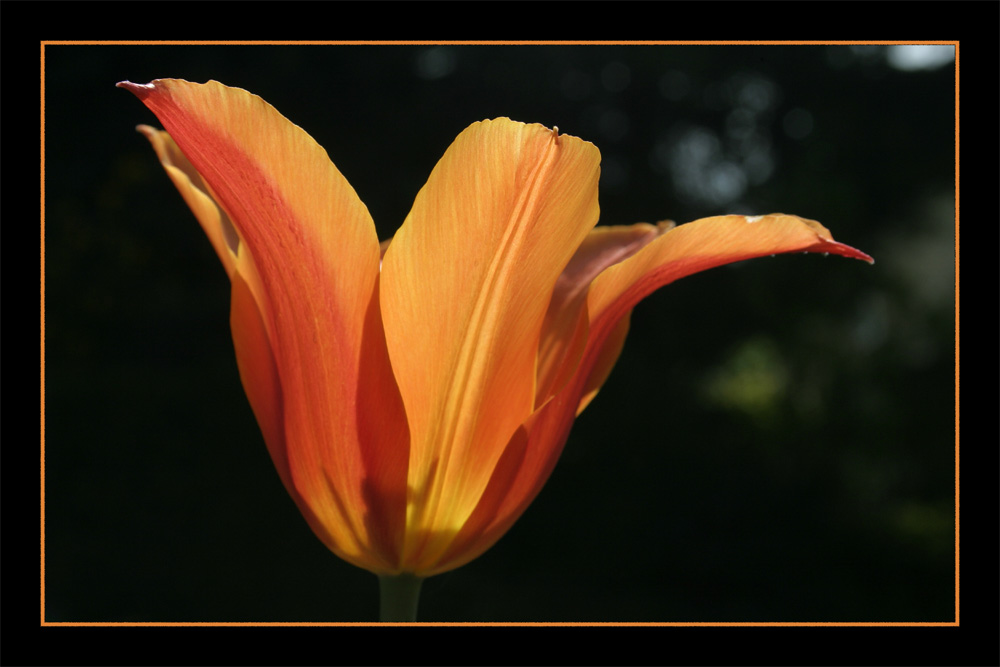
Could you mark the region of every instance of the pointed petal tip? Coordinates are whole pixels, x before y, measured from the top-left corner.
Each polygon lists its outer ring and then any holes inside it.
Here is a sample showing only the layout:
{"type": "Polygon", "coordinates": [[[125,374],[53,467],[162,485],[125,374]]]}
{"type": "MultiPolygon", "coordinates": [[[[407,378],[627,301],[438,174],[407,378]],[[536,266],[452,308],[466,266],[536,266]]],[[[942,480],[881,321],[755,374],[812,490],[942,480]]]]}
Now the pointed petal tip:
{"type": "Polygon", "coordinates": [[[820,223],[816,221],[795,216],[787,216],[783,214],[772,214],[772,216],[760,216],[746,217],[747,222],[751,223],[766,217],[786,217],[797,218],[815,230],[821,241],[818,248],[812,252],[822,252],[835,254],[846,257],[865,261],[870,264],[874,264],[874,259],[867,254],[853,247],[834,241],[828,229],[820,223]]]}
{"type": "Polygon", "coordinates": [[[141,100],[147,96],[155,89],[155,85],[153,83],[145,84],[138,84],[127,81],[121,81],[116,84],[116,87],[125,89],[131,92],[141,100]]]}
{"type": "Polygon", "coordinates": [[[842,246],[848,252],[843,255],[852,258],[862,260],[871,265],[875,264],[875,259],[863,252],[849,246],[842,246]]]}
{"type": "Polygon", "coordinates": [[[871,265],[875,264],[875,260],[867,254],[855,248],[832,240],[825,240],[805,252],[833,254],[864,261],[871,265]]]}
{"type": "Polygon", "coordinates": [[[748,224],[753,224],[765,219],[769,221],[784,220],[790,220],[800,224],[805,224],[815,232],[819,242],[805,250],[804,252],[833,254],[865,261],[870,264],[874,264],[874,259],[867,254],[853,247],[835,241],[827,228],[817,221],[798,216],[779,213],[775,213],[767,215],[742,216],[748,224]]]}

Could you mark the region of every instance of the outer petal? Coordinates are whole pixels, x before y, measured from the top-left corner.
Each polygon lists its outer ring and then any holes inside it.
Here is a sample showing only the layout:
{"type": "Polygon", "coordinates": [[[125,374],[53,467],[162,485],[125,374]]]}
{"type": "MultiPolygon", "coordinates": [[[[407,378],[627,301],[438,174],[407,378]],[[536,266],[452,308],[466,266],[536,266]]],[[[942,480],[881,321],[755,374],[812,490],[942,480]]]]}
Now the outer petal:
{"type": "Polygon", "coordinates": [[[541,489],[556,463],[582,401],[597,390],[607,376],[622,346],[630,310],[653,290],[692,273],[728,263],[771,254],[797,252],[833,253],[872,262],[867,254],[833,241],[828,230],[817,222],[780,214],[754,217],[726,216],[704,219],[674,228],[660,227],[661,234],[625,260],[604,270],[591,284],[587,300],[590,328],[582,358],[568,384],[547,403],[543,405],[511,440],[479,504],[439,564],[440,571],[457,567],[484,552],[511,527],[541,489]]]}
{"type": "Polygon", "coordinates": [[[474,508],[508,440],[534,409],[537,347],[542,323],[555,282],[597,218],[598,151],[592,144],[541,127],[499,119],[473,124],[450,147],[418,195],[411,212],[389,246],[382,263],[382,308],[389,353],[406,409],[412,438],[409,481],[410,489],[408,563],[418,570],[433,562],[474,508]]]}
{"type": "Polygon", "coordinates": [[[832,253],[873,262],[869,256],[853,248],[833,241],[829,231],[818,222],[784,214],[773,214],[761,216],[729,215],[703,219],[667,230],[661,236],[630,258],[606,270],[592,284],[587,298],[591,321],[615,320],[653,291],[680,278],[711,268],[734,262],[773,254],[795,252],[832,253]]]}
{"type": "Polygon", "coordinates": [[[660,235],[632,257],[607,269],[592,283],[588,295],[588,310],[592,326],[600,327],[593,334],[595,342],[607,337],[586,382],[579,411],[591,400],[610,372],[621,349],[621,321],[628,318],[633,306],[655,290],[680,278],[717,266],[762,256],[794,252],[829,253],[874,262],[867,254],[833,240],[829,230],[818,222],[790,215],[773,214],[760,216],[729,215],[703,219],[677,227],[661,226],[660,235]],[[612,353],[607,347],[618,348],[612,353]]]}
{"type": "Polygon", "coordinates": [[[239,274],[234,274],[232,284],[232,296],[230,320],[237,360],[242,382],[281,481],[318,537],[333,551],[338,548],[334,538],[312,511],[308,504],[295,488],[290,469],[284,428],[283,401],[280,382],[272,348],[253,295],[239,274]]]}
{"type": "MultiPolygon", "coordinates": [[[[273,455],[284,450],[291,484],[312,513],[312,525],[324,527],[321,536],[343,559],[378,572],[397,572],[405,511],[402,499],[408,443],[402,405],[391,376],[378,311],[379,244],[368,211],[316,142],[257,96],[216,83],[196,84],[175,80],[159,80],[147,85],[119,84],[137,95],[159,118],[194,169],[177,168],[194,184],[204,181],[205,187],[186,188],[194,209],[232,277],[233,271],[212,229],[219,227],[226,249],[238,248],[234,271],[247,283],[260,317],[260,326],[254,325],[251,303],[234,278],[234,334],[244,383],[273,455]],[[216,200],[222,219],[230,220],[239,242],[225,235],[226,224],[212,222],[210,208],[200,192],[216,200]]],[[[157,152],[170,154],[168,143],[157,152]]]]}

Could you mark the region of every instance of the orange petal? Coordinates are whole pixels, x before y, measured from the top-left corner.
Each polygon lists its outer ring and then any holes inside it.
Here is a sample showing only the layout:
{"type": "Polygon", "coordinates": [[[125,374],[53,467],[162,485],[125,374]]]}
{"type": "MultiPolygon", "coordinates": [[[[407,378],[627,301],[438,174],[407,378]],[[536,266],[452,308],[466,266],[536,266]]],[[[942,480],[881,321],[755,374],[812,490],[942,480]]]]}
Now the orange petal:
{"type": "Polygon", "coordinates": [[[638,251],[600,273],[591,285],[587,300],[590,327],[586,347],[570,381],[523,424],[522,430],[512,439],[466,528],[454,539],[455,546],[438,565],[442,571],[460,565],[486,550],[509,529],[539,492],[555,466],[576,416],[606,379],[623,345],[630,310],[642,299],[657,288],[692,273],[736,261],[771,254],[795,252],[831,253],[871,261],[869,256],[853,248],[833,241],[828,230],[818,223],[793,216],[773,215],[752,217],[728,216],[705,219],[673,228],[661,225],[657,236],[638,251]]]}
{"type": "Polygon", "coordinates": [[[336,552],[339,548],[327,529],[320,522],[294,486],[289,465],[284,426],[282,393],[273,351],[254,298],[247,285],[237,273],[233,278],[230,322],[238,365],[242,382],[281,481],[318,537],[330,548],[336,552]]]}
{"type": "Polygon", "coordinates": [[[790,215],[772,214],[759,216],[729,215],[703,219],[676,227],[661,225],[660,235],[632,257],[607,269],[592,283],[588,297],[588,311],[592,327],[599,327],[587,345],[605,338],[610,349],[602,349],[597,355],[584,388],[579,411],[583,410],[606,379],[619,354],[624,337],[621,320],[627,320],[633,306],[655,290],[680,278],[721,265],[762,256],[794,252],[834,254],[874,262],[866,253],[834,241],[828,229],[818,222],[790,215]]]}
{"type": "Polygon", "coordinates": [[[606,379],[619,354],[624,335],[621,320],[627,320],[633,306],[655,290],[680,278],[714,267],[751,258],[790,252],[830,253],[873,262],[869,256],[853,248],[833,241],[829,231],[818,222],[790,215],[773,214],[760,216],[729,215],[703,219],[676,227],[661,227],[659,236],[628,259],[607,269],[592,282],[588,296],[588,308],[593,340],[588,341],[588,351],[594,355],[594,364],[585,383],[579,411],[583,409],[606,379]],[[601,351],[592,351],[590,346],[604,340],[601,351]]]}
{"type": "Polygon", "coordinates": [[[593,145],[571,136],[559,136],[544,127],[499,119],[474,124],[460,134],[435,168],[385,254],[382,267],[382,308],[389,353],[409,420],[412,443],[409,480],[411,490],[409,527],[422,533],[407,546],[412,562],[431,562],[475,506],[507,442],[534,408],[537,351],[542,322],[557,278],[597,219],[598,151],[593,145]]]}
{"type": "Polygon", "coordinates": [[[592,324],[600,320],[616,320],[652,291],[678,279],[707,269],[742,260],[781,253],[803,252],[836,254],[873,262],[869,256],[853,248],[833,241],[829,231],[818,222],[790,215],[773,214],[760,216],[727,215],[703,219],[669,229],[633,256],[603,272],[592,284],[588,297],[588,307],[592,324]]]}
{"type": "MultiPolygon", "coordinates": [[[[396,571],[405,510],[401,497],[378,504],[371,494],[404,472],[408,445],[402,406],[392,381],[378,310],[379,245],[370,214],[316,141],[257,96],[213,82],[197,84],[176,80],[158,80],[148,85],[118,84],[136,94],[158,117],[195,171],[179,168],[193,185],[187,188],[200,221],[209,207],[196,190],[212,197],[239,237],[236,272],[247,279],[257,305],[263,329],[267,332],[281,398],[281,417],[291,482],[336,546],[335,551],[346,560],[375,571],[396,571]],[[373,404],[382,408],[378,422],[359,413],[373,404]],[[200,189],[196,175],[208,185],[200,189]]],[[[244,381],[268,383],[263,341],[257,340],[240,359],[244,381]]],[[[247,387],[256,413],[277,414],[266,388],[247,387]]],[[[225,224],[210,219],[207,227],[221,229],[225,248],[232,252],[233,240],[225,236],[225,224]]],[[[260,420],[269,442],[278,442],[269,416],[260,420]]],[[[243,303],[233,322],[246,323],[251,307],[243,303]]],[[[214,232],[206,230],[231,273],[214,232]]]]}

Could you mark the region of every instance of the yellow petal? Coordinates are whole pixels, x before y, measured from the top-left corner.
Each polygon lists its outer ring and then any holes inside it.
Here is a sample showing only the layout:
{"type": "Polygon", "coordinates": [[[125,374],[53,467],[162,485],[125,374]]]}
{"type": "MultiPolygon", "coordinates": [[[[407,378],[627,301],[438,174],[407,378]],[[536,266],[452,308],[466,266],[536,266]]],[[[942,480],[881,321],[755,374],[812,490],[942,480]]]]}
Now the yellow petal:
{"type": "Polygon", "coordinates": [[[382,267],[382,310],[389,353],[408,417],[411,436],[409,525],[424,531],[406,546],[414,560],[431,560],[475,507],[508,440],[534,408],[537,351],[542,322],[557,278],[596,221],[599,154],[595,146],[571,136],[559,136],[544,127],[499,119],[473,124],[456,139],[435,168],[385,254],[382,267]]]}
{"type": "MultiPolygon", "coordinates": [[[[243,347],[254,351],[240,354],[241,374],[246,383],[275,382],[280,389],[281,410],[272,404],[268,388],[246,387],[257,415],[280,414],[291,483],[330,537],[323,538],[346,560],[375,571],[396,571],[402,536],[404,501],[400,492],[376,499],[371,493],[402,482],[408,453],[405,419],[389,368],[378,310],[379,245],[372,220],[358,196],[314,140],[257,96],[213,82],[197,84],[176,80],[158,80],[148,85],[118,84],[134,93],[155,113],[194,169],[178,168],[192,185],[177,186],[193,198],[193,207],[232,277],[234,271],[246,280],[268,341],[277,378],[269,381],[262,339],[243,347]],[[202,193],[217,202],[222,218],[217,224],[202,193]],[[378,419],[359,410],[362,405],[380,405],[378,419]],[[226,235],[225,219],[230,221],[239,243],[226,235]],[[233,266],[225,256],[237,248],[233,266]]],[[[233,319],[245,332],[233,331],[237,339],[250,329],[251,307],[244,299],[233,319]]],[[[279,438],[270,417],[260,420],[269,444],[279,438]]],[[[164,140],[158,152],[169,154],[172,148],[164,140]]]]}

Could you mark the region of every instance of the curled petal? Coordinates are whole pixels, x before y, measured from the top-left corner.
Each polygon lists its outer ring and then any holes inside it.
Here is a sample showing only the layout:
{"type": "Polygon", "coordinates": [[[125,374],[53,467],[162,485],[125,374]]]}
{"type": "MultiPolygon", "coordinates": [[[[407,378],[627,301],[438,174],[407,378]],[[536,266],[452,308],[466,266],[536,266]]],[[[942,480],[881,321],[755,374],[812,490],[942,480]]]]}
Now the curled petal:
{"type": "Polygon", "coordinates": [[[829,231],[818,222],[790,215],[773,214],[761,216],[728,215],[703,219],[666,230],[663,234],[628,259],[607,269],[592,284],[587,298],[591,322],[616,321],[642,299],[656,289],[685,276],[729,263],[773,254],[797,252],[830,253],[872,262],[869,256],[853,248],[833,241],[829,231]]]}
{"type": "Polygon", "coordinates": [[[539,492],[555,466],[575,418],[606,379],[623,345],[632,308],[657,288],[691,274],[728,263],[771,254],[801,252],[838,254],[871,262],[869,255],[834,241],[827,229],[815,221],[780,214],[754,217],[726,216],[705,219],[675,227],[662,224],[652,238],[635,235],[644,245],[618,263],[604,269],[590,284],[586,309],[590,329],[579,364],[565,386],[531,416],[510,441],[478,506],[454,542],[457,547],[447,554],[455,559],[453,568],[485,551],[510,528],[539,492]]]}

